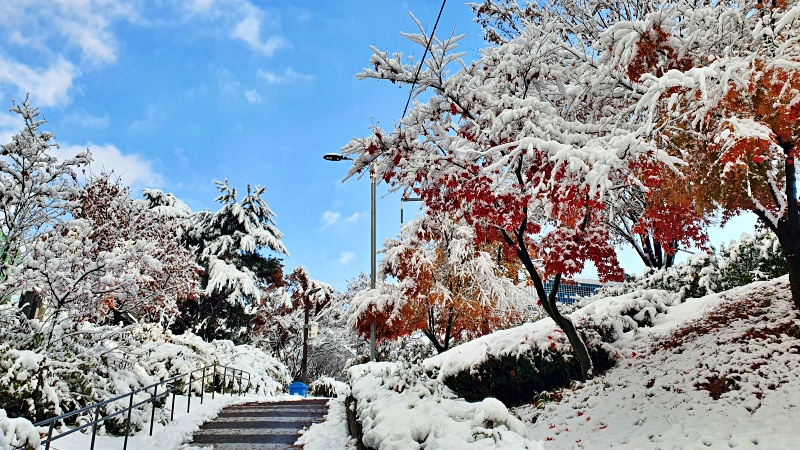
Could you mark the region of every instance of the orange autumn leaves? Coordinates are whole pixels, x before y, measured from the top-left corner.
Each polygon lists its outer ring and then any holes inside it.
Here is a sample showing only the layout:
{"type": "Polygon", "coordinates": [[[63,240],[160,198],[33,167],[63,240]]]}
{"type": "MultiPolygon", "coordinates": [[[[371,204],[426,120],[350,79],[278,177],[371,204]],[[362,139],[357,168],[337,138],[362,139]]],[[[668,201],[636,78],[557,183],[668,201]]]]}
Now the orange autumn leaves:
{"type": "Polygon", "coordinates": [[[507,303],[503,293],[486,281],[486,273],[481,273],[480,266],[491,261],[493,277],[516,278],[520,266],[504,259],[497,243],[486,243],[476,248],[472,240],[467,241],[458,239],[454,230],[448,227],[424,229],[420,228],[400,241],[391,241],[398,251],[390,252],[389,260],[384,266],[384,274],[397,280],[395,295],[401,298],[398,310],[382,311],[371,308],[359,317],[357,328],[362,335],[369,336],[369,323],[374,320],[377,326],[376,333],[379,341],[393,340],[420,332],[426,336],[438,352],[445,351],[456,342],[469,340],[522,322],[523,309],[507,303]],[[453,252],[461,252],[460,246],[465,244],[470,246],[461,265],[453,261],[453,252]],[[482,264],[467,260],[482,258],[482,264]]]}

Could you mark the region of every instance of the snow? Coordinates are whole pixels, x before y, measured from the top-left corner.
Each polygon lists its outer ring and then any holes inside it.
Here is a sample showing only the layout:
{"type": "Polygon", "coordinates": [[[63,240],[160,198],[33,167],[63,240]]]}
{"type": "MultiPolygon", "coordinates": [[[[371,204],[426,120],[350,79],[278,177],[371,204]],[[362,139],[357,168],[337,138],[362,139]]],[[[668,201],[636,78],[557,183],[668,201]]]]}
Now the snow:
{"type": "MultiPolygon", "coordinates": [[[[222,395],[218,393],[213,400],[209,394],[205,395],[202,405],[198,397],[191,398],[191,411],[187,413],[187,396],[176,396],[175,405],[174,420],[164,425],[158,423],[154,425],[153,435],[149,436],[149,426],[134,435],[128,438],[128,449],[171,450],[186,450],[192,448],[188,443],[193,435],[204,423],[214,419],[223,408],[242,403],[283,401],[297,399],[287,395],[276,396],[246,395],[239,396],[222,395]]],[[[74,433],[53,442],[52,448],[60,450],[84,450],[88,448],[91,440],[91,433],[74,433]]],[[[119,450],[123,448],[124,437],[97,435],[95,445],[95,450],[119,450]]],[[[17,433],[32,431],[38,439],[38,435],[32,427],[18,426],[25,419],[4,419],[5,412],[0,408],[0,427],[6,434],[14,431],[7,424],[15,421],[17,433]]],[[[4,438],[0,435],[0,450],[12,449],[4,445],[4,438]]],[[[171,397],[167,403],[166,409],[171,406],[171,397]]]]}
{"type": "MultiPolygon", "coordinates": [[[[499,331],[460,345],[448,351],[425,360],[423,364],[427,370],[437,370],[441,380],[464,371],[470,371],[483,363],[491,356],[498,357],[508,355],[517,356],[532,352],[543,352],[549,349],[557,349],[561,351],[569,351],[569,345],[563,333],[551,318],[547,318],[531,323],[526,323],[518,327],[499,331]]],[[[679,295],[660,290],[640,290],[632,293],[591,303],[569,315],[574,323],[585,325],[591,323],[613,328],[619,337],[628,333],[632,337],[639,328],[639,323],[645,320],[644,313],[649,312],[651,318],[655,318],[679,301],[679,295]],[[633,311],[638,311],[631,318],[625,314],[633,311]]]]}
{"type": "MultiPolygon", "coordinates": [[[[796,448],[795,418],[800,407],[800,380],[795,369],[800,366],[800,325],[789,292],[787,276],[680,302],[680,295],[658,290],[641,290],[624,295],[597,300],[573,312],[570,317],[577,322],[614,326],[617,363],[609,371],[586,383],[578,383],[550,395],[551,401],[510,409],[494,398],[472,403],[457,397],[442,381],[445,375],[472,368],[490,353],[496,355],[547,348],[560,341],[550,318],[488,335],[415,365],[403,361],[370,363],[352,367],[347,373],[356,403],[355,412],[363,427],[365,444],[378,450],[416,448],[442,449],[693,448],[796,448]],[[643,326],[642,311],[649,311],[651,326],[643,326]]],[[[203,422],[213,419],[226,406],[242,402],[292,399],[287,395],[267,396],[249,394],[242,397],[218,396],[213,400],[207,394],[203,406],[193,397],[191,414],[186,413],[186,397],[177,396],[174,422],[156,423],[152,438],[147,426],[130,438],[129,447],[162,450],[191,450],[186,443],[203,422]]],[[[348,436],[344,401],[341,397],[331,400],[325,422],[311,426],[296,442],[307,450],[354,448],[354,440],[348,436]]],[[[25,419],[8,419],[0,409],[0,450],[27,436],[35,437],[35,432],[25,419]]],[[[86,449],[90,435],[76,433],[55,442],[60,450],[86,449]]],[[[123,438],[100,435],[96,449],[121,449],[123,438]]],[[[176,351],[166,342],[157,351],[168,357],[176,351]]],[[[247,367],[259,363],[232,356],[247,367]]],[[[233,353],[224,342],[218,353],[233,353]]]]}
{"type": "Polygon", "coordinates": [[[562,400],[536,407],[529,405],[514,410],[525,420],[530,435],[545,440],[547,448],[712,448],[756,448],[785,449],[796,448],[795,419],[800,405],[800,377],[795,373],[800,361],[798,339],[777,331],[798,326],[789,292],[787,276],[773,281],[757,283],[672,306],[667,314],[655,319],[655,326],[646,330],[635,340],[617,342],[629,356],[605,374],[583,385],[562,391],[562,400]],[[714,321],[722,321],[709,328],[703,326],[714,321]],[[718,399],[711,397],[715,387],[718,399]]]}
{"type": "MultiPolygon", "coordinates": [[[[402,361],[371,363],[353,367],[348,373],[357,405],[356,413],[364,429],[364,444],[379,449],[410,448],[631,448],[796,448],[795,420],[800,402],[800,379],[795,372],[800,363],[800,327],[788,289],[788,276],[681,302],[681,295],[658,290],[642,290],[593,302],[572,313],[572,320],[621,325],[615,334],[616,366],[586,384],[574,383],[570,388],[551,394],[556,400],[536,405],[526,405],[510,410],[494,398],[471,404],[457,397],[440,381],[448,375],[474,367],[491,354],[521,354],[533,348],[543,349],[555,342],[555,326],[550,318],[488,335],[426,360],[417,368],[402,361]],[[649,326],[641,326],[643,311],[649,311],[649,326]],[[521,419],[527,430],[519,429],[521,419]],[[495,428],[481,426],[491,422],[495,428]]],[[[341,400],[336,400],[324,425],[315,425],[302,440],[319,446],[307,448],[353,448],[341,433],[346,421],[341,400]],[[327,447],[320,444],[328,432],[332,439],[327,447]]]]}
{"type": "Polygon", "coordinates": [[[522,423],[509,412],[505,405],[495,399],[487,399],[477,403],[470,403],[457,397],[437,379],[428,377],[418,366],[412,366],[402,361],[397,363],[387,362],[375,362],[352,367],[348,372],[353,396],[356,400],[356,414],[363,428],[363,443],[368,447],[380,450],[424,448],[428,450],[461,449],[542,449],[541,443],[529,440],[525,437],[527,433],[522,423]]]}
{"type": "Polygon", "coordinates": [[[348,435],[347,426],[346,412],[343,398],[332,399],[329,403],[329,411],[324,422],[312,424],[303,434],[294,445],[302,445],[304,450],[328,450],[338,448],[355,448],[355,440],[348,435]]]}

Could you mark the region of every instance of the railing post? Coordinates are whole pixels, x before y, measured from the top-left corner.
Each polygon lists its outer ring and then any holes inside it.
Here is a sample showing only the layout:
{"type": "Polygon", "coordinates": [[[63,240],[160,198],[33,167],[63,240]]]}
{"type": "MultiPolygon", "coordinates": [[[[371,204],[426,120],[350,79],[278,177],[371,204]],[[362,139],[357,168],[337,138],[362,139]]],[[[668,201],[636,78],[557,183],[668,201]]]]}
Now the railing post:
{"type": "Polygon", "coordinates": [[[216,385],[216,381],[217,367],[216,362],[213,366],[213,380],[212,397],[212,401],[215,397],[216,385]]]}
{"type": "Polygon", "coordinates": [[[191,397],[192,392],[192,388],[191,386],[192,382],[193,372],[189,372],[189,380],[187,388],[187,398],[188,396],[187,403],[187,415],[190,411],[191,397]]]}
{"type": "Polygon", "coordinates": [[[56,421],[52,421],[50,424],[48,431],[47,438],[47,444],[45,448],[47,450],[51,449],[50,448],[51,441],[52,437],[52,432],[56,421]]]}
{"type": "Polygon", "coordinates": [[[239,396],[243,395],[242,394],[242,384],[243,372],[241,369],[239,372],[239,396]]]}
{"type": "Polygon", "coordinates": [[[130,422],[134,397],[133,391],[131,392],[128,410],[127,414],[125,434],[123,450],[127,450],[128,439],[130,432],[130,422]]]}
{"type": "Polygon", "coordinates": [[[206,368],[205,365],[202,369],[201,388],[201,393],[200,398],[201,404],[203,404],[204,392],[204,384],[206,376],[206,368]]]}
{"type": "Polygon", "coordinates": [[[154,385],[154,393],[152,394],[151,401],[151,411],[150,432],[150,436],[152,436],[154,423],[156,405],[155,404],[155,398],[157,394],[157,391],[158,385],[154,385]]]}
{"type": "Polygon", "coordinates": [[[172,388],[172,403],[171,412],[170,421],[173,421],[174,419],[174,412],[175,404],[176,390],[174,386],[172,388]]]}
{"type": "Polygon", "coordinates": [[[223,366],[224,368],[222,382],[222,390],[221,394],[224,395],[226,386],[227,368],[228,370],[227,366],[223,366]]]}
{"type": "Polygon", "coordinates": [[[92,431],[92,435],[90,447],[90,450],[94,449],[97,427],[99,419],[100,410],[99,406],[95,408],[95,418],[93,424],[92,431]]]}

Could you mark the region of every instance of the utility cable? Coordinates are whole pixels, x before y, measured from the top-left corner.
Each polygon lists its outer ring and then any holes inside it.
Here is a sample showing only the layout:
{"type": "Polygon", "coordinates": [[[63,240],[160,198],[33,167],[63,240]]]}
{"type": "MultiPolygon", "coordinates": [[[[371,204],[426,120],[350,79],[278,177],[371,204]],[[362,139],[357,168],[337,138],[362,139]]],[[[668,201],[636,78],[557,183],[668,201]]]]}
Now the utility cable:
{"type": "Polygon", "coordinates": [[[442,4],[435,23],[430,36],[428,40],[427,44],[418,68],[412,81],[412,85],[409,94],[401,119],[406,115],[409,104],[413,94],[414,88],[418,79],[418,77],[425,59],[429,51],[431,42],[433,38],[447,0],[443,0],[442,4]]]}

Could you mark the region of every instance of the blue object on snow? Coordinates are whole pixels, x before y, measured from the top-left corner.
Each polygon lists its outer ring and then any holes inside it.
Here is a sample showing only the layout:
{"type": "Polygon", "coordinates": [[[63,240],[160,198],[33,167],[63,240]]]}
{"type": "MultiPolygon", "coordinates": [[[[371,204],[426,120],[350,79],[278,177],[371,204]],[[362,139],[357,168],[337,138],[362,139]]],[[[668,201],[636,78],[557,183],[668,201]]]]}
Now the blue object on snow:
{"type": "Polygon", "coordinates": [[[289,395],[299,395],[307,398],[309,386],[301,382],[294,382],[289,385],[289,395]]]}

